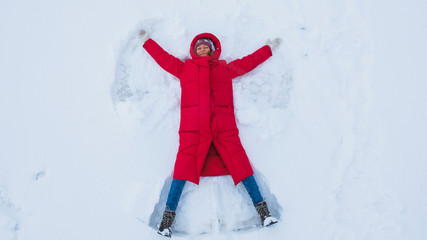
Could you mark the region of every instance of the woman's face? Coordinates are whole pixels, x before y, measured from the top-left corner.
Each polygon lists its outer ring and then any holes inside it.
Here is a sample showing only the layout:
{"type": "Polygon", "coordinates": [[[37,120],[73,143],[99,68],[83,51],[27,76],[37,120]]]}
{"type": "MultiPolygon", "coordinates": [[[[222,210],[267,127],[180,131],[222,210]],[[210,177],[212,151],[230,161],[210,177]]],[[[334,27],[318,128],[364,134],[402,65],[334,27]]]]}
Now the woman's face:
{"type": "Polygon", "coordinates": [[[203,57],[209,55],[210,55],[211,51],[209,47],[208,46],[204,44],[200,44],[196,49],[196,54],[199,56],[203,57]]]}

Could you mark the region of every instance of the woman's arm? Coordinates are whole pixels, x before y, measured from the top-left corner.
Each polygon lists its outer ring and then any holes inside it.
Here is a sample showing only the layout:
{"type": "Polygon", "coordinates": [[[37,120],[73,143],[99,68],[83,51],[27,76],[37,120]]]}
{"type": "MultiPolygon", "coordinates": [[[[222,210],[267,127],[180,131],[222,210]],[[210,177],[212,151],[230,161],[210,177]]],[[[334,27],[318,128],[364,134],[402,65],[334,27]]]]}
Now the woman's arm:
{"type": "Polygon", "coordinates": [[[266,45],[256,51],[252,54],[245,57],[241,59],[234,60],[228,64],[229,71],[232,78],[238,77],[245,74],[253,69],[266,60],[271,56],[273,51],[279,46],[281,42],[281,38],[277,38],[272,41],[268,38],[266,45]]]}
{"type": "Polygon", "coordinates": [[[141,39],[146,42],[143,45],[144,48],[161,67],[165,70],[173,75],[178,78],[180,78],[184,65],[184,63],[179,59],[171,55],[164,50],[153,40],[149,38],[148,39],[148,35],[143,29],[140,33],[141,39]]]}
{"type": "Polygon", "coordinates": [[[243,75],[249,72],[266,60],[271,56],[272,56],[272,52],[270,47],[266,45],[265,45],[253,53],[240,59],[238,59],[233,61],[228,64],[228,68],[232,78],[238,77],[243,75]]]}

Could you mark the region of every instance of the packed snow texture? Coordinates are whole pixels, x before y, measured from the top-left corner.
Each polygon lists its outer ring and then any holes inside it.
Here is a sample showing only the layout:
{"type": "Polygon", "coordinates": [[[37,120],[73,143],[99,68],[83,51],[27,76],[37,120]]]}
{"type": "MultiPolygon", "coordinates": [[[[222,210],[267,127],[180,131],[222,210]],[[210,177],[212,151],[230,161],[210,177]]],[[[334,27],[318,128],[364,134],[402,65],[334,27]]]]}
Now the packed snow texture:
{"type": "MultiPolygon", "coordinates": [[[[230,0],[206,1],[201,0],[179,1],[45,1],[5,2],[0,10],[0,26],[9,39],[1,39],[1,108],[4,115],[1,121],[0,180],[0,240],[23,239],[163,239],[155,233],[164,209],[178,146],[180,95],[179,81],[159,67],[143,48],[137,32],[143,28],[169,53],[183,60],[190,57],[189,46],[195,35],[206,31],[215,34],[222,43],[222,59],[229,61],[246,56],[264,45],[268,39],[281,38],[282,43],[269,59],[251,72],[233,80],[236,119],[242,143],[249,157],[262,193],[279,224],[263,229],[249,196],[241,183],[235,186],[230,176],[202,178],[200,184],[187,183],[178,206],[173,232],[173,239],[335,239],[339,240],[374,239],[423,239],[427,231],[408,227],[425,222],[426,209],[420,209],[420,216],[413,213],[414,209],[402,202],[399,193],[389,182],[382,158],[393,150],[383,131],[390,130],[376,102],[378,96],[372,83],[380,57],[375,53],[381,48],[369,22],[380,4],[367,4],[352,0],[340,1],[287,0],[247,1],[230,0]],[[408,220],[408,211],[416,218],[408,220]]],[[[426,193],[416,192],[421,199],[426,193]]]]}

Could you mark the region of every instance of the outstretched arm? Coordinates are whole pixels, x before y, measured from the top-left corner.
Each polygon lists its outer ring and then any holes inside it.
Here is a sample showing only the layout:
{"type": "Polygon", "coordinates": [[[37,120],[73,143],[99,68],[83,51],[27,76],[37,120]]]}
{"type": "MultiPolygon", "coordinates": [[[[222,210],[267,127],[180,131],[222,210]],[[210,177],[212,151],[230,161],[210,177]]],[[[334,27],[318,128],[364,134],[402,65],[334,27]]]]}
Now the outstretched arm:
{"type": "Polygon", "coordinates": [[[253,53],[241,59],[234,60],[228,64],[228,68],[232,78],[238,77],[243,75],[249,72],[255,68],[270,57],[272,56],[272,50],[276,49],[280,43],[280,39],[277,38],[273,41],[268,40],[265,46],[262,47],[253,53]]]}
{"type": "Polygon", "coordinates": [[[144,43],[143,46],[146,50],[161,67],[165,70],[173,75],[178,78],[180,78],[184,64],[181,60],[171,55],[161,48],[155,41],[150,38],[149,38],[148,34],[145,30],[141,30],[139,34],[140,34],[140,37],[144,43]]]}

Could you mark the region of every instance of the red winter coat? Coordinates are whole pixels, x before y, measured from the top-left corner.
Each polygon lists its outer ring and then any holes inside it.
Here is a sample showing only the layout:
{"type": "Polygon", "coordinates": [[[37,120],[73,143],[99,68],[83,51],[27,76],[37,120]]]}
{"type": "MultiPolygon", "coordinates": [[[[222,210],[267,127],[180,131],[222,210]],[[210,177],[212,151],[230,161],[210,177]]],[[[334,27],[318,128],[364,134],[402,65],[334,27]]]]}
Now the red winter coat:
{"type": "Polygon", "coordinates": [[[270,57],[272,53],[270,47],[266,45],[246,57],[228,63],[219,59],[221,52],[221,45],[217,37],[209,33],[203,33],[194,38],[190,47],[191,59],[184,62],[166,52],[153,39],[148,39],[143,46],[147,51],[162,68],[179,79],[182,91],[181,98],[181,119],[179,133],[179,148],[175,165],[173,179],[188,180],[198,185],[200,176],[208,176],[231,175],[236,185],[245,178],[253,174],[253,170],[239,138],[234,113],[232,79],[240,76],[250,71],[270,57]],[[211,56],[200,57],[193,51],[196,41],[201,38],[208,38],[212,40],[216,49],[211,56]]]}

